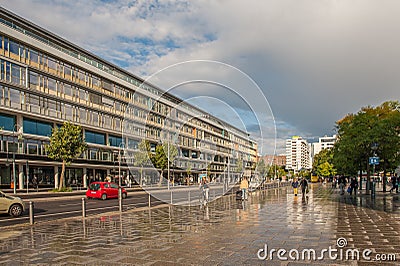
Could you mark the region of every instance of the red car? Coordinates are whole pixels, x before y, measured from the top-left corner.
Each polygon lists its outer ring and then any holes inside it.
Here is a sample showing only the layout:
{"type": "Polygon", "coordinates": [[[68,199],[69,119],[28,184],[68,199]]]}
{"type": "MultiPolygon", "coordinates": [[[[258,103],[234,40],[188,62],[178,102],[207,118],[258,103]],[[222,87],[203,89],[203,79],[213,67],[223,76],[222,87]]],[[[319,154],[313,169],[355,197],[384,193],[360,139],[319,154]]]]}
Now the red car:
{"type": "MultiPolygon", "coordinates": [[[[118,184],[111,182],[92,182],[89,186],[89,187],[86,193],[86,197],[89,199],[94,198],[98,198],[104,200],[108,198],[118,198],[118,191],[119,187],[118,184]]],[[[122,197],[124,200],[127,196],[127,192],[124,188],[120,188],[122,189],[122,197]]]]}

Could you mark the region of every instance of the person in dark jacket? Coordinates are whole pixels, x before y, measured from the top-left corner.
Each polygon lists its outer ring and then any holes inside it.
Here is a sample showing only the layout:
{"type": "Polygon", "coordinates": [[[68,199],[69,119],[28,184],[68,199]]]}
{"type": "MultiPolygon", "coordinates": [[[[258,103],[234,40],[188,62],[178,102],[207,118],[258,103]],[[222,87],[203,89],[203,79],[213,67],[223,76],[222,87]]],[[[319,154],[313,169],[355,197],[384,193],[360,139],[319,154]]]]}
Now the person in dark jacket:
{"type": "Polygon", "coordinates": [[[308,186],[308,184],[307,180],[303,177],[300,183],[300,184],[302,191],[303,196],[305,196],[308,186]]]}
{"type": "Polygon", "coordinates": [[[357,195],[358,183],[357,179],[354,177],[352,177],[350,184],[350,194],[351,196],[354,190],[354,194],[357,195]]]}

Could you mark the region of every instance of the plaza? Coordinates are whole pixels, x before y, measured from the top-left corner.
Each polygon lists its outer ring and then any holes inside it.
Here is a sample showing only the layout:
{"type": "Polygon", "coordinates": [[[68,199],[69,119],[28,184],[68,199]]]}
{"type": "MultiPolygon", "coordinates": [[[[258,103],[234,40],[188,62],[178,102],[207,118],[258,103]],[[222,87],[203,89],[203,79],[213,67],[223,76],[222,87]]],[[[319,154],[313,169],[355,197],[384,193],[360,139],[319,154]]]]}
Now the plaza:
{"type": "Polygon", "coordinates": [[[211,202],[206,207],[165,205],[150,209],[146,208],[117,213],[106,213],[85,218],[75,218],[24,226],[3,228],[0,234],[0,251],[1,265],[173,265],[327,265],[374,265],[379,262],[385,265],[398,265],[400,243],[399,228],[400,206],[398,195],[378,194],[373,199],[370,195],[342,196],[328,185],[312,184],[308,197],[294,196],[291,188],[285,187],[254,191],[247,201],[236,201],[234,195],[228,195],[211,202]],[[359,259],[344,256],[349,249],[360,251],[359,259]],[[260,259],[267,244],[269,251],[276,249],[272,257],[260,259]],[[316,250],[316,256],[307,257],[303,260],[301,255],[304,250],[316,250]],[[335,258],[326,253],[321,258],[321,251],[328,248],[337,250],[335,258]],[[298,259],[290,259],[295,255],[289,250],[298,250],[300,255],[298,259]],[[278,258],[277,249],[289,251],[278,258]],[[377,262],[376,258],[384,258],[391,261],[377,262]],[[369,250],[368,256],[363,257],[364,250],[369,250]],[[339,245],[339,239],[346,242],[339,245]]]}

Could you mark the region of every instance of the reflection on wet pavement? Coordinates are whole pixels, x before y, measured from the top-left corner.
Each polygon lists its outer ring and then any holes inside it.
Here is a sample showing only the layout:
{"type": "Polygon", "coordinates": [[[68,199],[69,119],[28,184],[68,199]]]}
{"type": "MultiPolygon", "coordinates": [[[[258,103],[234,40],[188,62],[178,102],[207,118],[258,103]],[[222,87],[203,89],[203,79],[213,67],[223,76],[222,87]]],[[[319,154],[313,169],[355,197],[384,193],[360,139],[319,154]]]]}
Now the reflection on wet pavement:
{"type": "MultiPolygon", "coordinates": [[[[397,196],[380,197],[373,200],[365,195],[357,197],[341,196],[335,191],[320,185],[315,185],[307,197],[294,196],[290,188],[272,189],[253,193],[248,201],[236,201],[233,196],[224,197],[204,207],[169,206],[124,213],[52,222],[16,228],[4,228],[0,234],[0,265],[7,265],[198,265],[275,265],[294,263],[291,259],[285,262],[278,259],[276,252],[272,260],[259,260],[257,252],[267,245],[269,250],[274,249],[296,250],[313,249],[319,252],[324,248],[335,247],[337,238],[344,237],[347,241],[347,248],[372,249],[374,253],[393,253],[397,255],[397,263],[400,259],[399,210],[397,196]]],[[[313,264],[349,264],[358,265],[356,260],[331,260],[326,255],[323,260],[313,260],[313,264]]],[[[300,261],[295,264],[310,264],[310,260],[300,261]]],[[[372,264],[377,262],[364,261],[358,264],[372,264]]],[[[393,262],[388,265],[399,265],[393,262]]]]}

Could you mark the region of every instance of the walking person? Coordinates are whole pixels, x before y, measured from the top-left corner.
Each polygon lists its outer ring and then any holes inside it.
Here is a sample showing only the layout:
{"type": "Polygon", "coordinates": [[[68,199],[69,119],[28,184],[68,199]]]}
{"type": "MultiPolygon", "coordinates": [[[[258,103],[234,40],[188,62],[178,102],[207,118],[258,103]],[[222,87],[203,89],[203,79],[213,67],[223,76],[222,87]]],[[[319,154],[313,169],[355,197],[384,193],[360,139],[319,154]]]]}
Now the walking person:
{"type": "Polygon", "coordinates": [[[304,178],[306,177],[303,177],[300,183],[301,189],[302,189],[302,193],[303,197],[305,196],[308,188],[308,183],[306,179],[304,178]]]}
{"type": "Polygon", "coordinates": [[[398,192],[398,184],[399,180],[398,179],[397,174],[394,174],[391,178],[392,188],[390,190],[390,194],[395,188],[397,194],[398,192]]]}
{"type": "Polygon", "coordinates": [[[354,190],[354,195],[357,195],[358,183],[357,179],[354,177],[351,178],[350,187],[350,194],[351,196],[354,190]]]}
{"type": "Polygon", "coordinates": [[[247,192],[249,185],[247,179],[247,177],[244,177],[241,182],[240,184],[240,188],[242,192],[242,200],[247,200],[247,192]]]}
{"type": "Polygon", "coordinates": [[[343,175],[341,176],[340,176],[338,181],[340,190],[340,194],[343,195],[344,195],[344,188],[345,188],[347,181],[346,183],[346,179],[343,175]]]}
{"type": "Polygon", "coordinates": [[[209,199],[209,186],[207,182],[206,178],[203,178],[200,186],[201,194],[201,200],[203,205],[206,205],[208,203],[209,199]]]}
{"type": "Polygon", "coordinates": [[[299,183],[297,179],[298,178],[295,178],[292,183],[291,185],[292,185],[294,191],[294,195],[297,196],[298,192],[298,189],[299,183]]]}

